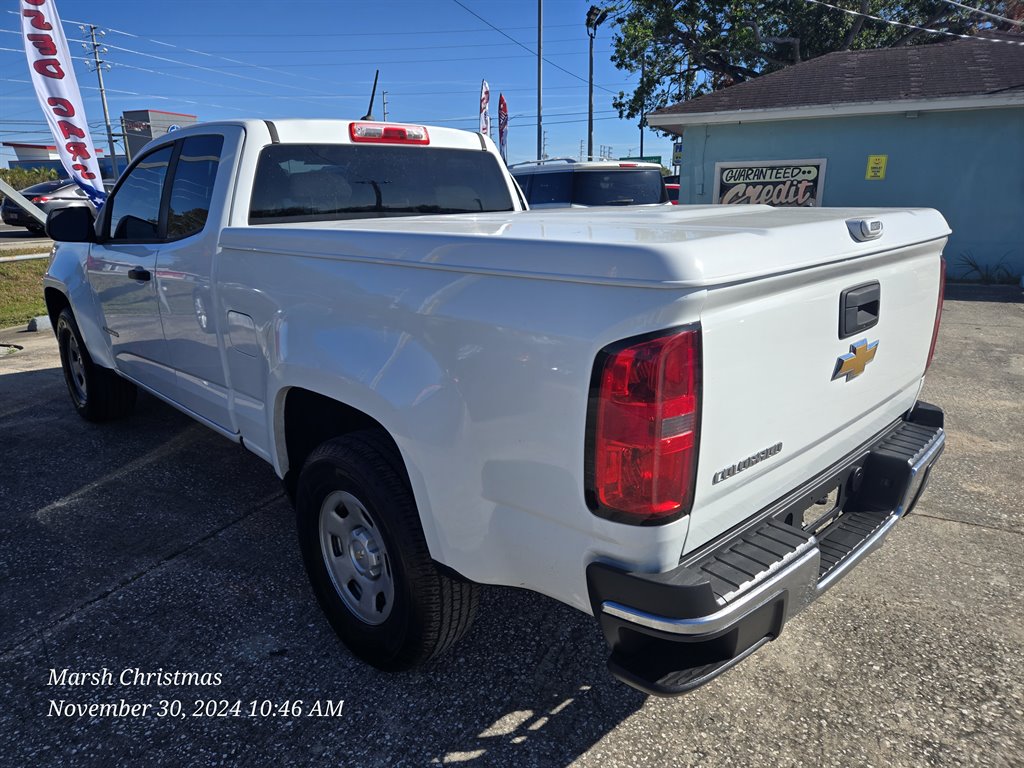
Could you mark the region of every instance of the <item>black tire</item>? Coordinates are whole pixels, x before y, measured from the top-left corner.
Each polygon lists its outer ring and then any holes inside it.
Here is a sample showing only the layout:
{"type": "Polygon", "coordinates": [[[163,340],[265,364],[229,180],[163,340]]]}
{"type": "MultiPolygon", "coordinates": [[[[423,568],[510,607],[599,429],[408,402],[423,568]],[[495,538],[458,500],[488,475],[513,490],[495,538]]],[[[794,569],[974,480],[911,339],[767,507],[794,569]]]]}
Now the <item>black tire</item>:
{"type": "Polygon", "coordinates": [[[355,655],[381,670],[404,670],[430,660],[450,648],[468,629],[477,610],[479,586],[442,572],[429,556],[416,505],[400,458],[387,438],[374,431],[360,431],[324,443],[310,455],[299,477],[296,504],[300,548],[315,596],[336,633],[355,655]],[[353,592],[343,596],[344,585],[338,587],[338,566],[328,566],[328,556],[339,558],[346,553],[355,562],[355,548],[345,549],[341,538],[322,533],[321,518],[334,513],[324,505],[340,495],[358,500],[372,525],[361,526],[383,543],[381,574],[392,579],[392,601],[388,604],[375,603],[372,607],[381,611],[379,624],[372,616],[365,620],[345,600],[353,601],[353,592]]]}
{"type": "Polygon", "coordinates": [[[113,371],[99,366],[92,361],[70,308],[66,306],[59,314],[56,327],[56,333],[64,376],[72,402],[79,415],[89,421],[102,422],[122,418],[131,413],[137,397],[137,387],[113,371]]]}

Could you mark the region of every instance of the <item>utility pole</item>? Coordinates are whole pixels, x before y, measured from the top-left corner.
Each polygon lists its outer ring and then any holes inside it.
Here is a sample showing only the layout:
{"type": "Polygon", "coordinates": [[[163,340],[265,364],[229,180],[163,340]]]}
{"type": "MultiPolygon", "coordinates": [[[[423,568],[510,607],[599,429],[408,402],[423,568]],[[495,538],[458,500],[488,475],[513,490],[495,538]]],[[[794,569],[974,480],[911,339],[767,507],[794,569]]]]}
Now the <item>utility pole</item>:
{"type": "Polygon", "coordinates": [[[383,108],[383,121],[386,122],[388,121],[388,106],[387,99],[388,93],[386,90],[382,92],[383,108]]]}
{"type": "Polygon", "coordinates": [[[120,119],[121,127],[121,134],[126,157],[126,163],[130,164],[132,159],[131,152],[129,144],[127,126],[123,114],[120,119]]]}
{"type": "Polygon", "coordinates": [[[595,6],[591,6],[586,17],[586,27],[589,38],[589,67],[588,90],[588,156],[593,154],[593,75],[593,55],[594,41],[598,27],[608,17],[608,9],[603,10],[595,6]]]}
{"type": "Polygon", "coordinates": [[[542,125],[542,78],[543,10],[543,0],[538,0],[537,23],[537,143],[537,160],[543,159],[544,141],[544,135],[542,125]]]}
{"type": "MultiPolygon", "coordinates": [[[[98,29],[96,25],[80,25],[80,30],[84,32],[88,29],[91,39],[91,45],[94,63],[97,76],[108,142],[110,157],[112,176],[116,178],[119,174],[116,157],[116,151],[105,93],[105,89],[102,72],[104,66],[109,66],[99,58],[100,47],[97,41],[97,33],[98,29]]],[[[100,36],[105,36],[105,31],[99,30],[100,36]]],[[[84,42],[83,47],[89,49],[89,44],[84,42]]],[[[103,48],[101,52],[106,53],[107,49],[103,48]]]]}
{"type": "MultiPolygon", "coordinates": [[[[645,104],[642,103],[641,106],[639,124],[640,137],[639,154],[641,158],[644,156],[644,135],[643,126],[645,117],[644,112],[645,104]]],[[[645,58],[642,58],[641,63],[641,89],[643,87],[645,72],[645,58]]]]}
{"type": "MultiPolygon", "coordinates": [[[[581,139],[580,142],[579,157],[580,161],[584,161],[584,140],[581,139]]],[[[588,156],[586,159],[590,159],[588,156]]]]}

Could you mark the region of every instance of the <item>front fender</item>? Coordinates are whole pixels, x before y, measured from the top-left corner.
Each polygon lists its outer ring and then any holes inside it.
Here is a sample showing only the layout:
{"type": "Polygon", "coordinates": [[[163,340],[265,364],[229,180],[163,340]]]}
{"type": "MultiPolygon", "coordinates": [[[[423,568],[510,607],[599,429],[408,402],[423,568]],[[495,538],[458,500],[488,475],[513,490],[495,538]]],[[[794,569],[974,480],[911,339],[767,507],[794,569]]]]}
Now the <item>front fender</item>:
{"type": "Polygon", "coordinates": [[[44,288],[57,290],[65,297],[71,308],[89,353],[95,363],[106,368],[115,368],[110,338],[104,328],[105,324],[102,308],[88,279],[87,268],[90,250],[89,243],[56,243],[50,265],[43,278],[44,288]]]}

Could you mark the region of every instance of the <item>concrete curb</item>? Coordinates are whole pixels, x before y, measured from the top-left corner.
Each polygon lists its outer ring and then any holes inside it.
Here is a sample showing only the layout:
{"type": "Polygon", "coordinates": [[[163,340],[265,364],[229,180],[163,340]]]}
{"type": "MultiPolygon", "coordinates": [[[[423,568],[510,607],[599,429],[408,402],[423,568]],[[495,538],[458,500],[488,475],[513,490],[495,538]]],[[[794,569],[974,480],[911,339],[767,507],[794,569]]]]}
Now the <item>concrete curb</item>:
{"type": "Polygon", "coordinates": [[[52,324],[48,315],[33,317],[28,323],[26,330],[30,332],[35,332],[53,329],[52,328],[52,324]]]}
{"type": "Polygon", "coordinates": [[[50,252],[40,253],[16,256],[6,257],[0,256],[0,263],[42,259],[49,258],[50,252]]]}

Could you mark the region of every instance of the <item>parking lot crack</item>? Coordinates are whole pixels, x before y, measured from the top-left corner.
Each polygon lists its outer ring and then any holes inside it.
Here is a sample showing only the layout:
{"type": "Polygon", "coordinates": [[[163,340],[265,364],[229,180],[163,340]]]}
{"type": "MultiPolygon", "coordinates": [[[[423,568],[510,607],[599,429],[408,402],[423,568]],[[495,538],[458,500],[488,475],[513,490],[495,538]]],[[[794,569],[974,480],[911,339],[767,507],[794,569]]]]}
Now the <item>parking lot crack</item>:
{"type": "Polygon", "coordinates": [[[912,517],[918,517],[958,524],[985,529],[990,531],[1009,534],[1020,537],[1024,535],[1024,531],[989,525],[982,523],[964,520],[960,520],[951,518],[914,511],[912,517]]]}

